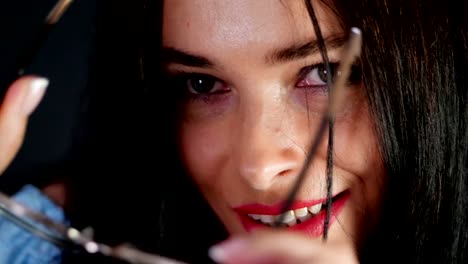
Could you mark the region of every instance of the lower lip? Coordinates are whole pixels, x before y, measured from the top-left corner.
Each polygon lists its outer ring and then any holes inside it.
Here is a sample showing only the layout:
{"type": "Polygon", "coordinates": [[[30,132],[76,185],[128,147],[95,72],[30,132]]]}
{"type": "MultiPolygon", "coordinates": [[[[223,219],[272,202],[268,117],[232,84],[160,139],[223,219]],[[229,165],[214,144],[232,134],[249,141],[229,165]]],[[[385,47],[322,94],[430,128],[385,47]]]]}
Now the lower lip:
{"type": "MultiPolygon", "coordinates": [[[[301,232],[314,237],[318,237],[323,235],[324,229],[324,223],[326,216],[326,210],[321,210],[318,214],[304,222],[295,225],[287,228],[288,230],[301,232]]],[[[330,212],[329,228],[333,224],[337,216],[342,210],[350,197],[350,192],[344,192],[346,193],[341,193],[333,203],[330,212]]],[[[237,213],[240,219],[242,224],[248,233],[258,228],[272,228],[255,220],[254,220],[247,215],[237,213]]]]}

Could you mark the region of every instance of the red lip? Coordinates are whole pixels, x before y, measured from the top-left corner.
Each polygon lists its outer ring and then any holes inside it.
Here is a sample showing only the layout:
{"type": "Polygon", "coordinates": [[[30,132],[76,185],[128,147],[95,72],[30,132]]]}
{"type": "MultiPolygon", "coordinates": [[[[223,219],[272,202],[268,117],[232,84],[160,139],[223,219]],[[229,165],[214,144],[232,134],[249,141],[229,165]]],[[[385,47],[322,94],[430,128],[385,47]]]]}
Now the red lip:
{"type": "MultiPolygon", "coordinates": [[[[275,205],[253,204],[245,205],[234,208],[233,209],[238,215],[246,231],[249,232],[257,228],[268,228],[268,226],[252,219],[248,214],[278,215],[283,207],[284,203],[280,203],[275,205]]],[[[323,227],[326,214],[326,210],[322,210],[316,215],[302,223],[286,228],[289,230],[302,232],[315,237],[321,236],[323,233],[323,227]]],[[[330,218],[329,227],[333,224],[336,217],[339,214],[350,197],[349,191],[345,191],[334,196],[330,214],[330,218]]],[[[305,207],[309,207],[321,203],[325,203],[326,198],[312,201],[300,201],[293,204],[292,210],[305,207]]]]}

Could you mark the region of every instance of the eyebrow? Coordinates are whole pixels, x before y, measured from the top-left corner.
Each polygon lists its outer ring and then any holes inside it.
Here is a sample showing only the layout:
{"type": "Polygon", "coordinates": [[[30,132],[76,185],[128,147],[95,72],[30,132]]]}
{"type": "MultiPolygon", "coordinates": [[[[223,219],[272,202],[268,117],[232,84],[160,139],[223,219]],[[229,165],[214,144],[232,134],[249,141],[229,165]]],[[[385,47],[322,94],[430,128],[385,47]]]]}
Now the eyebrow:
{"type": "MultiPolygon", "coordinates": [[[[319,52],[319,45],[317,40],[313,40],[303,44],[294,44],[288,47],[275,50],[266,56],[265,60],[269,63],[272,64],[291,61],[303,58],[315,53],[319,52]]],[[[345,44],[346,40],[342,35],[332,35],[324,38],[325,45],[328,50],[341,47],[345,44]]]]}
{"type": "Polygon", "coordinates": [[[187,66],[205,68],[214,68],[214,63],[208,59],[201,56],[193,55],[188,52],[180,50],[170,47],[163,47],[163,51],[162,58],[164,64],[168,64],[173,63],[179,64],[187,66]]]}
{"type": "MultiPolygon", "coordinates": [[[[271,52],[265,57],[265,61],[269,64],[274,64],[291,61],[303,58],[319,51],[318,40],[313,40],[303,44],[294,44],[285,48],[276,49],[271,52]]],[[[215,68],[215,63],[205,57],[192,54],[186,51],[177,49],[172,47],[163,47],[163,52],[162,56],[163,62],[165,65],[173,63],[191,67],[208,68],[215,68]]],[[[344,37],[340,35],[332,35],[325,38],[324,41],[327,49],[331,49],[341,47],[346,41],[344,37]]]]}

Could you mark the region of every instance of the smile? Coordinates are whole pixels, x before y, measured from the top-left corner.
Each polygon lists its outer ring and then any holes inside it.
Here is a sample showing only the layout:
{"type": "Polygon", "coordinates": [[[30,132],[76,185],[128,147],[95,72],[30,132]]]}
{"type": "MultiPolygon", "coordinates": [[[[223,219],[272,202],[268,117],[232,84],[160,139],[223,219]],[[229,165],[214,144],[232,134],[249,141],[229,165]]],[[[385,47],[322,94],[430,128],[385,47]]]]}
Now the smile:
{"type": "MultiPolygon", "coordinates": [[[[323,233],[324,222],[326,217],[326,198],[313,201],[302,201],[294,203],[291,210],[286,212],[283,221],[283,227],[291,230],[304,232],[315,237],[322,235],[323,233]]],[[[274,205],[251,204],[234,208],[234,210],[238,215],[245,229],[249,232],[257,228],[265,228],[272,227],[275,222],[281,215],[282,204],[274,205]]],[[[350,195],[349,191],[344,191],[332,197],[332,204],[330,212],[330,219],[329,226],[332,225],[336,217],[341,211],[346,203],[349,199],[350,195]]]]}
{"type": "MultiPolygon", "coordinates": [[[[318,204],[313,206],[300,208],[298,209],[287,211],[284,218],[283,223],[288,226],[293,226],[303,222],[318,214],[326,205],[324,204],[318,204]]],[[[272,215],[248,214],[248,216],[255,220],[256,220],[268,225],[273,225],[274,223],[281,215],[272,215]]]]}

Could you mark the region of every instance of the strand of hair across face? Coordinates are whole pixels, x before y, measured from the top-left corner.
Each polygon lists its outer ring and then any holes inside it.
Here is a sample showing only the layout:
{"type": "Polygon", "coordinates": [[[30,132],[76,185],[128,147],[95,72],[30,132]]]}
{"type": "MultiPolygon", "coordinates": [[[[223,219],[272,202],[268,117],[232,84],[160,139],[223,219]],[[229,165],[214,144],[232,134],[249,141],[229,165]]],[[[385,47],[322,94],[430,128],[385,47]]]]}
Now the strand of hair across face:
{"type": "MultiPolygon", "coordinates": [[[[276,220],[274,224],[275,227],[281,227],[287,211],[291,209],[291,206],[306,176],[307,172],[318,149],[320,144],[320,142],[326,131],[327,125],[333,125],[333,121],[328,114],[324,113],[316,134],[304,161],[304,165],[299,174],[296,181],[293,186],[290,193],[287,198],[284,206],[281,211],[282,213],[276,220]]],[[[316,18],[313,9],[308,0],[305,0],[308,11],[313,21],[313,25],[316,32],[318,43],[322,58],[324,62],[325,68],[328,73],[331,73],[328,57],[326,51],[325,44],[316,18]]],[[[324,221],[324,241],[327,237],[330,216],[332,197],[331,191],[332,189],[332,169],[327,169],[327,209],[326,218],[324,221]]],[[[333,163],[332,156],[333,144],[333,140],[331,136],[329,136],[327,168],[331,168],[333,163]]],[[[327,74],[327,85],[330,91],[331,89],[331,82],[332,84],[331,74],[327,74]]],[[[333,135],[333,130],[329,128],[330,135],[333,135]]]]}
{"type": "MultiPolygon", "coordinates": [[[[332,202],[333,171],[333,152],[334,118],[330,115],[328,119],[329,127],[329,133],[327,153],[327,167],[326,171],[327,177],[327,186],[326,190],[327,194],[326,209],[326,215],[323,228],[324,229],[323,236],[323,240],[326,240],[328,236],[328,229],[329,225],[332,202]]],[[[332,87],[332,74],[329,63],[326,46],[320,28],[311,0],[305,0],[306,7],[312,22],[316,37],[319,48],[325,68],[326,72],[328,92],[331,93],[332,87]]]]}

